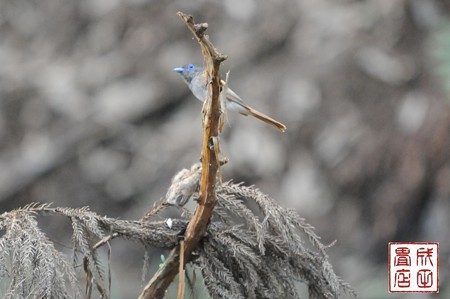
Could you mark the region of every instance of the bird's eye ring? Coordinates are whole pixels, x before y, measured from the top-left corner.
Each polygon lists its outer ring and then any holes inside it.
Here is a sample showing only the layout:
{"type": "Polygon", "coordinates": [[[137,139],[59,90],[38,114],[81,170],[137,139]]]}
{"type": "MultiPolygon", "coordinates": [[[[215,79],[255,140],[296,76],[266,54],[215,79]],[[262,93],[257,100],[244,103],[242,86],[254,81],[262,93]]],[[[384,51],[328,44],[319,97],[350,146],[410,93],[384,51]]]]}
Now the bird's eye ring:
{"type": "Polygon", "coordinates": [[[189,64],[188,67],[189,69],[193,69],[194,67],[194,65],[193,64],[189,64]]]}

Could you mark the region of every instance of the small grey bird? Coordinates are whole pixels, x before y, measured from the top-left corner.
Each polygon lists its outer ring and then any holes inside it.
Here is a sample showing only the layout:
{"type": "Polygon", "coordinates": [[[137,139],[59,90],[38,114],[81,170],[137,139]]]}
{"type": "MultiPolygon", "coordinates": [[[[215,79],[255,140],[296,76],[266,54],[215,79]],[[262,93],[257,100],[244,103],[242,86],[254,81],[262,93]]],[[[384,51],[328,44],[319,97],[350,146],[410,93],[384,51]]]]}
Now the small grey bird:
{"type": "MultiPolygon", "coordinates": [[[[206,73],[202,67],[194,64],[188,64],[181,67],[175,68],[172,70],[180,74],[196,98],[203,102],[205,101],[207,94],[206,73]]],[[[226,109],[232,110],[246,116],[250,115],[266,123],[276,127],[278,129],[283,132],[286,130],[286,126],[270,117],[252,108],[243,102],[243,100],[234,92],[228,88],[227,91],[227,97],[226,109]]]]}
{"type": "Polygon", "coordinates": [[[192,165],[191,169],[183,169],[180,171],[172,178],[171,185],[168,190],[166,196],[165,201],[167,204],[182,207],[185,205],[199,187],[201,175],[201,170],[202,168],[201,163],[197,163],[192,165]]]}

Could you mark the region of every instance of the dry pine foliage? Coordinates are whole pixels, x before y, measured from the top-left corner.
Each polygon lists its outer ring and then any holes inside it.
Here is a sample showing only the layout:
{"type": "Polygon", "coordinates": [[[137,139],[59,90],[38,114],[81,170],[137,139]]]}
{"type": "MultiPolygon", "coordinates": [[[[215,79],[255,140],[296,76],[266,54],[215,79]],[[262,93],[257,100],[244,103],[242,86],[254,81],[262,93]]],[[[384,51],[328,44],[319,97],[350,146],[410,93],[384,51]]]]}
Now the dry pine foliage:
{"type": "MultiPolygon", "coordinates": [[[[294,211],[280,206],[272,199],[255,188],[227,182],[216,188],[218,201],[206,235],[200,248],[194,252],[193,267],[201,272],[205,286],[212,298],[299,298],[299,283],[305,283],[309,290],[309,298],[337,298],[353,293],[350,287],[336,276],[325,252],[326,246],[322,244],[310,225],[294,211]]],[[[144,269],[148,268],[149,252],[151,248],[173,248],[177,246],[188,223],[189,215],[184,214],[178,219],[171,219],[171,225],[165,220],[150,220],[169,206],[162,204],[156,205],[147,218],[137,221],[121,220],[100,216],[88,209],[54,208],[47,204],[34,204],[0,215],[0,276],[3,298],[92,298],[95,294],[102,298],[110,297],[111,275],[109,268],[105,271],[99,261],[97,250],[100,246],[109,245],[110,240],[117,237],[141,243],[145,250],[144,269]],[[71,262],[69,257],[57,250],[54,244],[38,227],[36,216],[52,216],[65,215],[72,224],[73,257],[71,262]],[[81,292],[80,269],[84,269],[86,283],[85,290],[81,292]]],[[[107,247],[110,258],[111,247],[107,247]]],[[[195,192],[194,199],[199,197],[195,192]]]]}

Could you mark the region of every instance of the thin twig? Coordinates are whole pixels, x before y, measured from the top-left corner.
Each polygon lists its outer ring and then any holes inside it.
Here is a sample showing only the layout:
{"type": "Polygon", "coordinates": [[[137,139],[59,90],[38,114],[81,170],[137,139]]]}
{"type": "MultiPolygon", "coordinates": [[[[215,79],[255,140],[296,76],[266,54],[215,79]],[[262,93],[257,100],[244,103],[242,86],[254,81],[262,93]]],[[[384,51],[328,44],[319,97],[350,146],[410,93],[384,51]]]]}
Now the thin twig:
{"type": "MultiPolygon", "coordinates": [[[[108,235],[103,238],[93,246],[93,249],[98,249],[98,248],[106,243],[107,243],[114,238],[115,238],[120,234],[116,233],[115,233],[108,235]]],[[[109,244],[108,245],[109,247],[109,244]]]]}
{"type": "Polygon", "coordinates": [[[180,257],[179,274],[179,278],[178,295],[178,299],[183,299],[184,297],[184,251],[185,253],[184,246],[184,241],[181,241],[180,244],[180,257]]]}

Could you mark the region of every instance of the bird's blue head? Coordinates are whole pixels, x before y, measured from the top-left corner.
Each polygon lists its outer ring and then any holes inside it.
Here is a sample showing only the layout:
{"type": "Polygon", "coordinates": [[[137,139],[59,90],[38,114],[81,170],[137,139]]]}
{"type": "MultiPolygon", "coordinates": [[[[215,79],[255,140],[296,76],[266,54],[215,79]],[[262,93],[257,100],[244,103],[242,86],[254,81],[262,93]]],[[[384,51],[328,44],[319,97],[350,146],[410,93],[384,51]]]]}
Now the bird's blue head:
{"type": "Polygon", "coordinates": [[[178,73],[179,73],[188,84],[192,81],[192,79],[203,72],[203,68],[197,65],[193,64],[187,64],[181,67],[175,68],[172,70],[178,73]]]}

